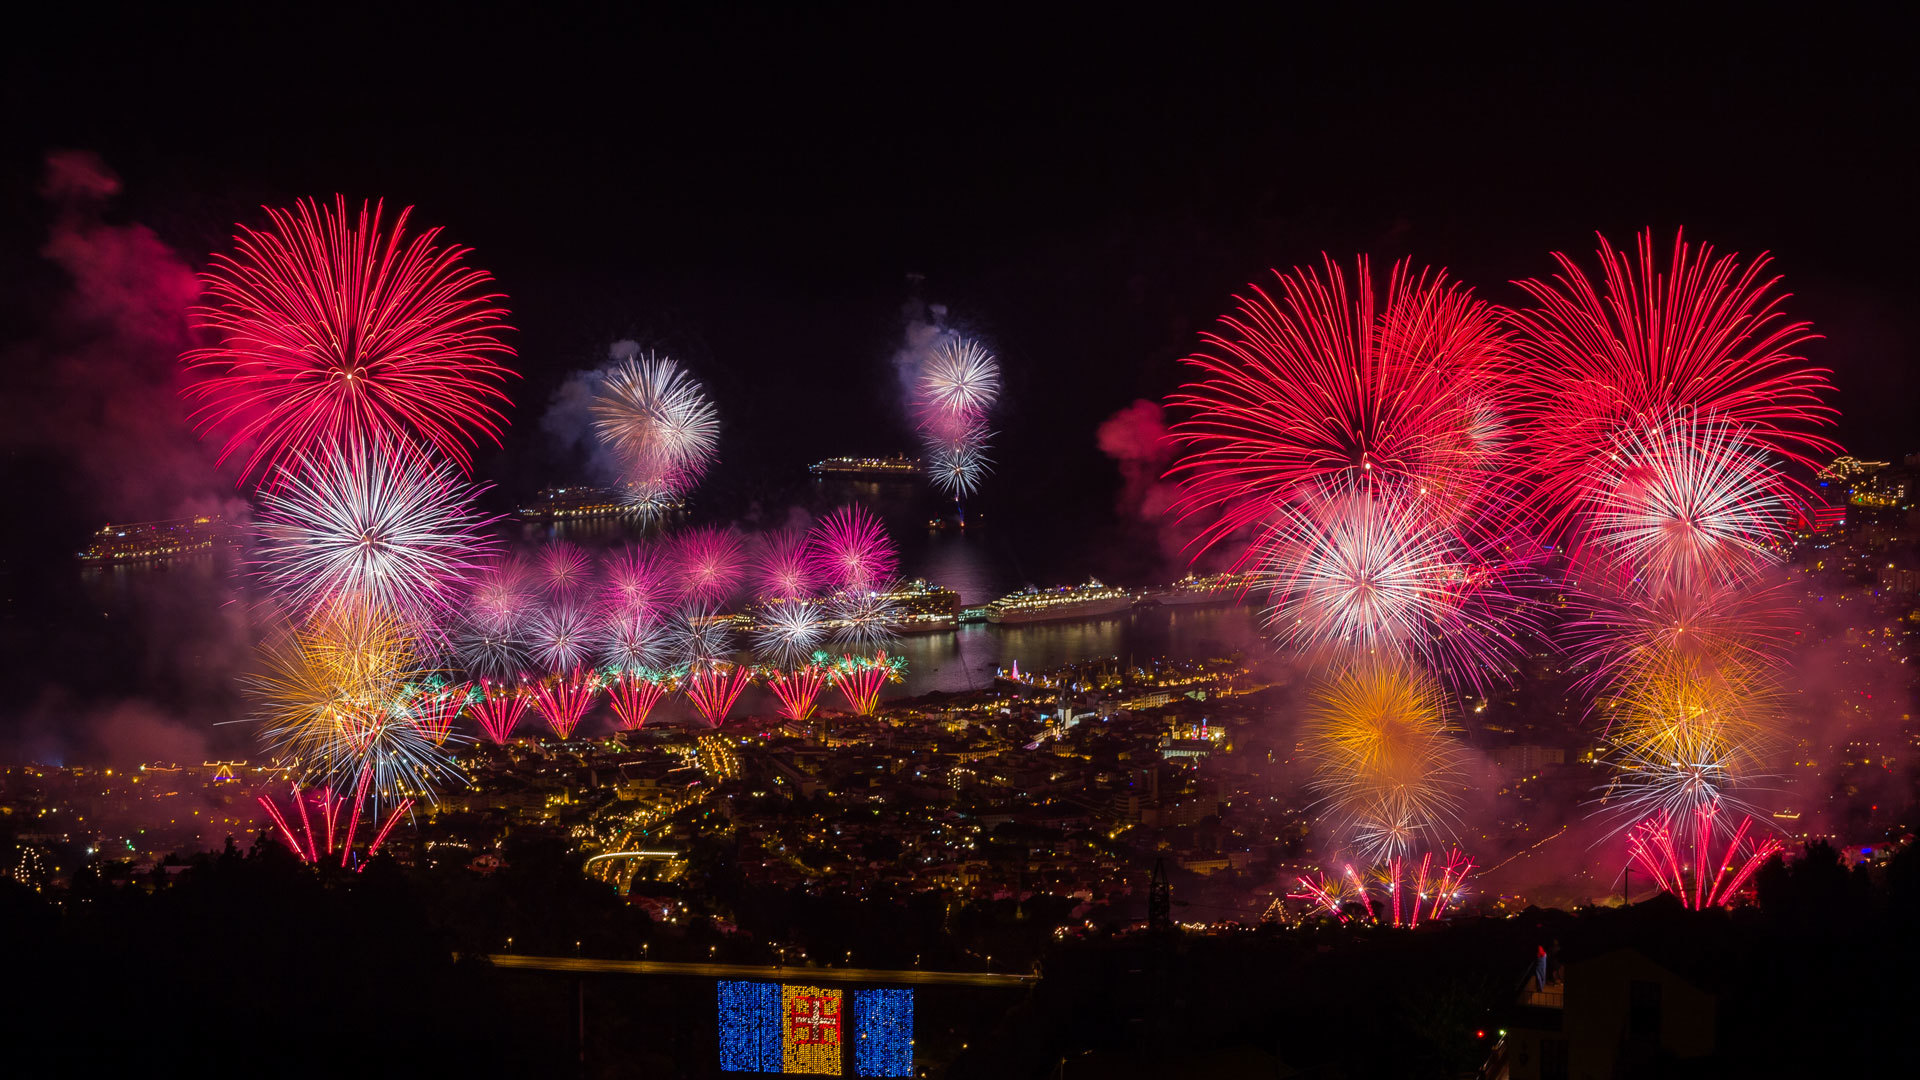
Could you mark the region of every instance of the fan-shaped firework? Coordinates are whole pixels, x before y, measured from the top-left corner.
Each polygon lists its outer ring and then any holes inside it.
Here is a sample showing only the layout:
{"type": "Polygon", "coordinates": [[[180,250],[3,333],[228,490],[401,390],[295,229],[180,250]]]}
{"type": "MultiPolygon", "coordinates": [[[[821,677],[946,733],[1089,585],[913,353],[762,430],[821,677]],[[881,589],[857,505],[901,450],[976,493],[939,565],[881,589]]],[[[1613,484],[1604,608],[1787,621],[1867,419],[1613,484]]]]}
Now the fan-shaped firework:
{"type": "Polygon", "coordinates": [[[1655,586],[1701,582],[1713,577],[1741,579],[1780,559],[1772,546],[1786,536],[1787,511],[1778,476],[1761,455],[1744,449],[1748,434],[1730,426],[1676,415],[1624,433],[1608,458],[1593,465],[1591,506],[1583,518],[1585,536],[1610,559],[1629,566],[1655,586]]]}
{"type": "Polygon", "coordinates": [[[631,358],[611,369],[591,406],[597,436],[619,457],[635,506],[643,510],[683,497],[704,473],[717,447],[719,427],[717,412],[697,382],[670,359],[650,354],[631,358]]]}
{"type": "Polygon", "coordinates": [[[779,667],[793,667],[811,656],[827,639],[827,611],[817,602],[810,600],[790,600],[780,603],[767,605],[758,614],[752,636],[755,651],[766,660],[779,667]]]}
{"type": "Polygon", "coordinates": [[[530,692],[538,709],[555,735],[562,740],[570,739],[602,687],[597,671],[575,668],[570,673],[558,674],[548,680],[533,684],[530,692]]]}
{"type": "Polygon", "coordinates": [[[593,577],[595,560],[579,546],[564,541],[552,540],[540,547],[537,559],[538,576],[547,594],[557,600],[570,600],[580,598],[593,577]]]}
{"type": "Polygon", "coordinates": [[[670,674],[645,669],[620,671],[609,684],[610,701],[623,730],[634,730],[643,727],[651,712],[664,696],[672,692],[676,684],[670,674]]]}
{"type": "Polygon", "coordinates": [[[1207,349],[1188,360],[1203,376],[1170,399],[1193,412],[1172,431],[1189,452],[1172,470],[1182,484],[1178,513],[1212,518],[1197,542],[1203,549],[1251,526],[1262,526],[1274,509],[1295,500],[1299,492],[1364,486],[1392,499],[1423,494],[1446,502],[1429,508],[1450,518],[1506,489],[1494,461],[1500,444],[1487,435],[1499,425],[1491,407],[1510,367],[1509,350],[1492,309],[1440,275],[1396,264],[1382,299],[1363,258],[1352,289],[1338,264],[1278,275],[1278,299],[1257,286],[1205,341],[1207,349]]]}
{"type": "Polygon", "coordinates": [[[524,686],[517,684],[495,684],[483,679],[481,694],[471,707],[471,713],[487,737],[496,744],[505,744],[511,737],[512,731],[531,703],[532,696],[524,686]]]}
{"type": "Polygon", "coordinates": [[[711,727],[718,727],[723,723],[726,715],[749,683],[752,673],[750,668],[725,661],[708,659],[694,662],[690,667],[685,683],[686,697],[711,727]]]}
{"type": "Polygon", "coordinates": [[[451,606],[495,545],[484,529],[492,519],[482,517],[470,504],[475,489],[459,480],[448,466],[430,463],[412,452],[393,457],[356,442],[346,447],[324,450],[283,472],[283,483],[264,492],[259,528],[262,539],[259,562],[262,576],[303,612],[337,597],[356,595],[412,618],[422,618],[451,606]]]}
{"type": "Polygon", "coordinates": [[[603,594],[603,602],[610,610],[629,615],[658,615],[676,599],[677,589],[669,569],[651,548],[631,544],[612,555],[606,561],[606,584],[603,594]]]}
{"type": "Polygon", "coordinates": [[[598,626],[595,612],[588,606],[563,602],[547,607],[535,615],[529,628],[532,655],[550,671],[563,671],[584,665],[591,660],[595,648],[598,626]]]}
{"type": "Polygon", "coordinates": [[[1304,731],[1305,754],[1314,767],[1312,786],[1335,815],[1339,828],[1352,832],[1357,847],[1374,860],[1404,854],[1418,839],[1437,839],[1451,832],[1455,812],[1466,785],[1463,754],[1447,727],[1440,688],[1428,677],[1406,666],[1374,665],[1347,672],[1316,687],[1304,731]]]}
{"type": "Polygon", "coordinates": [[[819,696],[830,676],[830,669],[820,656],[797,664],[789,669],[770,668],[762,672],[763,682],[780,703],[779,714],[790,721],[805,721],[812,716],[819,696]]]}
{"type": "Polygon", "coordinates": [[[1757,870],[1783,847],[1776,838],[1749,839],[1753,818],[1747,817],[1735,828],[1719,856],[1715,857],[1716,819],[1721,810],[1719,803],[1704,803],[1685,815],[1662,812],[1634,826],[1629,835],[1629,861],[1687,908],[1698,910],[1731,905],[1757,870]],[[1684,863],[1680,852],[1689,851],[1684,863]]]}
{"type": "Polygon", "coordinates": [[[660,620],[648,612],[613,612],[602,625],[597,644],[597,654],[601,663],[617,671],[628,671],[652,668],[663,662],[667,653],[668,644],[666,628],[660,620]]]}
{"type": "Polygon", "coordinates": [[[731,529],[704,527],[679,534],[671,544],[670,555],[684,598],[698,604],[719,604],[731,597],[739,588],[744,562],[744,546],[739,535],[731,529]]]}
{"type": "Polygon", "coordinates": [[[1343,866],[1344,876],[1323,875],[1298,878],[1300,892],[1289,894],[1289,898],[1308,901],[1317,912],[1332,915],[1341,923],[1349,922],[1351,908],[1359,907],[1366,920],[1395,927],[1417,928],[1421,920],[1436,921],[1460,901],[1465,881],[1474,868],[1474,860],[1456,848],[1451,850],[1442,864],[1436,864],[1431,851],[1423,852],[1417,861],[1410,856],[1395,856],[1363,877],[1351,863],[1343,866]]]}
{"type": "Polygon", "coordinates": [[[1543,478],[1539,499],[1556,523],[1564,523],[1596,480],[1594,465],[1609,459],[1622,435],[1684,411],[1741,429],[1746,450],[1777,453],[1806,465],[1812,454],[1838,449],[1814,430],[1830,422],[1834,410],[1823,401],[1832,389],[1824,369],[1809,367],[1792,350],[1814,336],[1806,322],[1791,322],[1780,310],[1775,278],[1764,277],[1765,254],[1743,269],[1736,256],[1715,257],[1711,246],[1692,247],[1676,236],[1669,263],[1662,269],[1650,230],[1638,236],[1637,257],[1615,249],[1601,236],[1602,277],[1597,287],[1571,258],[1555,253],[1562,272],[1552,281],[1520,281],[1537,306],[1514,314],[1516,346],[1525,358],[1524,449],[1543,478]]]}
{"type": "Polygon", "coordinates": [[[249,447],[241,478],[289,467],[323,447],[361,439],[388,450],[407,445],[431,447],[467,470],[474,433],[498,441],[505,398],[500,386],[511,373],[500,361],[514,352],[499,339],[506,327],[500,295],[481,292],[492,278],[463,264],[468,249],[440,245],[436,228],[406,239],[407,209],[385,230],[381,205],[362,205],[356,220],[341,196],[329,207],[303,199],[290,210],[267,209],[271,227],[258,231],[242,226],[232,255],[217,255],[203,279],[208,303],[193,310],[195,325],[214,334],[217,343],[188,351],[182,360],[204,376],[186,390],[202,429],[230,428],[221,459],[249,447]]]}
{"type": "Polygon", "coordinates": [[[828,626],[832,640],[838,645],[861,651],[885,649],[897,639],[901,611],[894,587],[888,587],[883,591],[854,591],[837,593],[828,599],[828,626]]]}
{"type": "Polygon", "coordinates": [[[1520,650],[1514,631],[1532,626],[1536,609],[1515,591],[1521,577],[1532,571],[1532,553],[1522,544],[1470,546],[1461,535],[1442,526],[1428,504],[1414,497],[1387,498],[1353,485],[1340,485],[1279,508],[1257,544],[1260,560],[1251,579],[1253,589],[1270,597],[1267,625],[1280,639],[1306,648],[1336,646],[1359,656],[1413,656],[1450,672],[1462,682],[1479,685],[1505,671],[1509,657],[1520,650]]]}
{"type": "Polygon", "coordinates": [[[816,573],[832,590],[869,591],[891,580],[898,565],[898,555],[884,527],[876,517],[859,505],[839,507],[816,525],[810,536],[811,557],[816,573]]]}
{"type": "Polygon", "coordinates": [[[904,678],[905,662],[903,658],[878,652],[870,656],[843,656],[830,667],[827,678],[845,697],[851,710],[857,715],[870,716],[877,710],[881,689],[889,682],[900,682],[904,678]]]}
{"type": "MultiPolygon", "coordinates": [[[[279,829],[284,843],[294,854],[307,863],[317,863],[321,858],[333,855],[337,843],[340,850],[340,865],[346,866],[351,856],[359,816],[356,808],[348,818],[348,828],[343,834],[336,828],[348,798],[327,788],[304,792],[297,783],[292,786],[291,805],[302,825],[298,832],[290,825],[288,816],[265,794],[256,797],[279,829]],[[313,826],[316,815],[324,827],[318,839],[314,834],[313,826]]],[[[396,823],[413,805],[413,799],[402,799],[394,806],[367,845],[364,856],[370,859],[380,848],[396,823]]]]}
{"type": "Polygon", "coordinates": [[[448,684],[438,679],[432,679],[412,688],[400,707],[417,728],[437,745],[444,745],[452,734],[453,725],[470,700],[472,689],[471,683],[448,684]]]}
{"type": "Polygon", "coordinates": [[[764,600],[789,600],[810,596],[820,585],[807,532],[799,529],[785,528],[764,536],[755,557],[755,587],[758,597],[764,600]]]}

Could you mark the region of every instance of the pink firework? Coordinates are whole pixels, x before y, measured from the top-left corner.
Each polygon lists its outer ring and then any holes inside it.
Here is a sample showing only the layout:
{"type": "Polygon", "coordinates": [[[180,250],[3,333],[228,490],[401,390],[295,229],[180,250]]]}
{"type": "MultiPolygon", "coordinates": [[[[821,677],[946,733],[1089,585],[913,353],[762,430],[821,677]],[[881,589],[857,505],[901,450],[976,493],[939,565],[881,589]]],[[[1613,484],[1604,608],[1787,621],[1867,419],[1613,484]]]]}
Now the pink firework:
{"type": "Polygon", "coordinates": [[[1456,847],[1439,863],[1431,851],[1421,853],[1417,859],[1410,855],[1398,855],[1362,874],[1350,863],[1343,866],[1344,876],[1321,875],[1299,877],[1297,891],[1288,898],[1307,901],[1311,909],[1344,923],[1355,919],[1396,928],[1417,928],[1422,921],[1437,921],[1459,902],[1476,862],[1456,847]]]}
{"type": "Polygon", "coordinates": [[[1277,272],[1278,296],[1256,286],[1188,362],[1202,375],[1171,398],[1191,413],[1172,430],[1187,452],[1172,470],[1182,489],[1175,512],[1209,521],[1196,543],[1202,551],[1264,520],[1304,490],[1363,485],[1386,494],[1428,497],[1449,518],[1508,493],[1498,415],[1492,409],[1511,367],[1510,350],[1493,309],[1437,273],[1396,263],[1382,298],[1363,258],[1353,286],[1340,266],[1328,258],[1322,271],[1277,272]]]}
{"type": "Polygon", "coordinates": [[[1810,366],[1793,350],[1815,337],[1808,323],[1791,321],[1779,307],[1788,295],[1774,290],[1779,280],[1764,273],[1770,259],[1764,254],[1743,268],[1735,255],[1716,257],[1711,246],[1692,247],[1678,234],[1663,267],[1650,229],[1638,235],[1636,254],[1617,250],[1603,237],[1598,238],[1602,277],[1597,284],[1567,255],[1555,253],[1562,272],[1551,281],[1519,281],[1536,305],[1511,315],[1524,373],[1521,447],[1542,477],[1538,498],[1550,521],[1562,525],[1582,502],[1594,479],[1594,464],[1606,461],[1622,435],[1683,411],[1742,429],[1746,448],[1812,466],[1813,456],[1838,450],[1832,441],[1814,432],[1835,415],[1825,399],[1832,391],[1827,370],[1810,366]]]}
{"type": "Polygon", "coordinates": [[[579,598],[593,578],[594,568],[593,558],[577,545],[555,540],[547,543],[540,549],[537,560],[539,578],[550,597],[561,600],[579,598]]]}
{"type": "Polygon", "coordinates": [[[488,567],[478,580],[467,604],[472,622],[491,633],[504,633],[521,627],[532,612],[535,598],[530,569],[524,560],[516,556],[499,560],[488,567]]]}
{"type": "Polygon", "coordinates": [[[813,714],[819,696],[828,681],[830,669],[824,665],[810,663],[785,671],[773,667],[763,673],[764,683],[780,702],[780,715],[788,720],[805,721],[813,714]]]}
{"type": "Polygon", "coordinates": [[[303,199],[290,210],[266,209],[270,224],[264,231],[241,226],[232,255],[218,254],[203,277],[206,303],[192,312],[197,327],[212,334],[215,344],[186,352],[182,361],[203,376],[186,390],[201,429],[228,429],[222,459],[245,450],[242,478],[265,475],[323,447],[358,438],[383,447],[428,446],[469,472],[475,433],[498,443],[507,399],[500,386],[513,373],[501,361],[514,353],[500,338],[507,328],[501,295],[483,292],[491,277],[463,264],[468,249],[440,245],[438,228],[407,238],[408,208],[387,229],[381,221],[384,204],[362,205],[356,218],[339,195],[331,207],[303,199]]]}
{"type": "Polygon", "coordinates": [[[829,680],[844,696],[855,715],[872,716],[877,709],[881,691],[888,682],[898,682],[903,678],[904,660],[882,652],[871,656],[844,656],[831,667],[828,676],[829,680]]]}
{"type": "Polygon", "coordinates": [[[709,660],[693,664],[688,673],[685,684],[687,698],[711,727],[718,727],[723,723],[727,713],[737,701],[751,679],[752,668],[723,661],[709,660]]]}
{"type": "MultiPolygon", "coordinates": [[[[299,815],[300,829],[296,833],[288,816],[265,794],[256,797],[277,827],[284,845],[305,862],[313,864],[340,851],[340,865],[346,866],[350,858],[359,820],[358,808],[348,817],[344,834],[339,831],[340,813],[349,798],[326,788],[304,791],[296,784],[292,786],[290,804],[299,815]],[[320,835],[316,838],[314,827],[316,816],[322,826],[320,835]]],[[[395,804],[366,847],[363,858],[369,859],[378,851],[395,825],[413,805],[413,799],[404,799],[395,804]]]]}
{"type": "Polygon", "coordinates": [[[818,578],[834,590],[871,591],[890,581],[898,565],[898,555],[884,527],[877,518],[860,505],[841,506],[815,526],[810,539],[811,560],[818,578]]]}
{"type": "Polygon", "coordinates": [[[570,739],[597,696],[602,684],[598,674],[588,669],[576,668],[567,675],[557,675],[550,680],[534,684],[531,691],[540,712],[555,735],[562,740],[570,739]]]}
{"type": "Polygon", "coordinates": [[[642,671],[625,671],[618,675],[610,688],[610,702],[623,730],[636,730],[643,727],[651,712],[674,687],[672,677],[666,674],[642,671]]]}
{"type": "Polygon", "coordinates": [[[424,686],[415,691],[405,704],[404,708],[414,725],[436,745],[444,745],[451,733],[454,723],[468,703],[472,688],[470,682],[447,686],[424,686]]]}
{"type": "Polygon", "coordinates": [[[811,596],[818,588],[819,582],[806,532],[795,528],[787,528],[769,534],[764,537],[755,559],[755,589],[760,599],[795,600],[811,596]]]}
{"type": "Polygon", "coordinates": [[[1775,838],[1749,840],[1752,818],[1743,819],[1717,857],[1715,853],[1715,820],[1720,808],[1717,803],[1703,803],[1693,811],[1691,823],[1679,824],[1665,811],[1636,825],[1628,834],[1630,862],[1688,908],[1698,910],[1732,905],[1754,873],[1783,848],[1775,838]]]}
{"type": "Polygon", "coordinates": [[[525,687],[497,685],[482,679],[482,692],[471,708],[471,713],[485,735],[496,744],[503,745],[509,741],[513,730],[529,706],[532,698],[525,687]]]}
{"type": "Polygon", "coordinates": [[[676,592],[672,573],[651,548],[638,545],[629,545],[609,557],[605,564],[605,585],[602,596],[603,603],[610,610],[623,615],[658,616],[674,602],[676,592]]]}
{"type": "Polygon", "coordinates": [[[700,604],[720,604],[730,598],[739,588],[744,562],[744,546],[738,534],[731,529],[704,527],[685,532],[675,538],[671,547],[671,557],[683,598],[700,604]]]}

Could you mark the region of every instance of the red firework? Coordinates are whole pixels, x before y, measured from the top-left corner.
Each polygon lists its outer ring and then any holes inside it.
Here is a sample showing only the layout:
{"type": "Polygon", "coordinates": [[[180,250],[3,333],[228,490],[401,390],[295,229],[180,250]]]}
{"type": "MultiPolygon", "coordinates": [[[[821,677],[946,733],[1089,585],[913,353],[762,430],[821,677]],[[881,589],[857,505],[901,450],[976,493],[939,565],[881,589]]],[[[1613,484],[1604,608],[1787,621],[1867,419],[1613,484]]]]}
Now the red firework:
{"type": "Polygon", "coordinates": [[[880,693],[888,681],[900,681],[904,660],[881,652],[871,657],[843,656],[829,671],[828,678],[847,700],[849,707],[856,715],[871,716],[877,709],[880,693]]]}
{"type": "Polygon", "coordinates": [[[562,740],[569,740],[602,687],[597,672],[576,667],[567,675],[555,675],[551,681],[535,684],[531,690],[540,712],[556,736],[562,740]]]}
{"type": "Polygon", "coordinates": [[[744,547],[738,534],[730,529],[703,527],[676,536],[671,549],[672,560],[684,599],[705,604],[721,604],[738,589],[744,560],[744,547]]]}
{"type": "Polygon", "coordinates": [[[258,231],[241,225],[233,255],[216,255],[203,279],[208,303],[193,310],[194,325],[215,335],[217,344],[190,350],[181,359],[204,376],[186,389],[201,430],[231,428],[220,458],[249,449],[240,480],[290,465],[303,453],[356,436],[379,445],[429,445],[470,472],[474,432],[498,442],[507,398],[499,385],[513,372],[500,361],[514,353],[499,337],[507,327],[500,295],[481,292],[492,278],[462,263],[469,249],[440,245],[437,227],[406,239],[407,208],[386,229],[380,220],[384,204],[363,204],[356,219],[338,195],[331,207],[303,199],[291,209],[266,209],[271,227],[258,231]]]}
{"type": "Polygon", "coordinates": [[[689,671],[686,683],[687,697],[710,726],[717,727],[723,722],[727,713],[736,702],[750,680],[752,672],[750,668],[724,661],[709,660],[696,662],[689,671]]]}
{"type": "Polygon", "coordinates": [[[1364,877],[1350,864],[1344,865],[1344,878],[1322,875],[1297,878],[1300,891],[1288,895],[1289,899],[1306,900],[1315,910],[1332,915],[1343,924],[1356,915],[1347,909],[1358,903],[1366,921],[1394,927],[1417,928],[1422,919],[1437,921],[1457,902],[1476,863],[1457,848],[1450,850],[1443,865],[1435,866],[1433,852],[1423,852],[1417,862],[1409,856],[1396,856],[1364,877]],[[1374,892],[1380,892],[1378,908],[1374,892]]]}
{"type": "MultiPolygon", "coordinates": [[[[296,783],[291,790],[291,804],[298,811],[301,828],[297,833],[291,826],[288,818],[266,794],[256,798],[273,820],[286,847],[307,863],[317,863],[321,857],[333,855],[337,845],[340,852],[340,865],[345,866],[350,858],[354,836],[359,819],[358,806],[350,817],[344,835],[338,832],[339,812],[347,802],[347,795],[337,795],[328,787],[304,793],[296,783]],[[315,810],[321,820],[322,831],[318,839],[313,833],[315,810]]],[[[411,807],[413,800],[405,798],[395,805],[366,848],[363,858],[371,858],[379,849],[397,822],[411,807]]]]}
{"type": "Polygon", "coordinates": [[[453,724],[467,704],[471,690],[470,682],[446,687],[423,686],[406,704],[405,708],[414,725],[436,745],[444,745],[451,732],[453,724]]]}
{"type": "Polygon", "coordinates": [[[1500,418],[1492,405],[1510,370],[1509,346],[1492,308],[1440,274],[1396,263],[1381,298],[1363,257],[1351,289],[1341,267],[1327,258],[1323,274],[1310,268],[1277,275],[1279,296],[1255,286],[1188,362],[1203,374],[1170,399],[1192,411],[1171,433],[1188,451],[1171,472],[1182,485],[1176,512],[1210,519],[1196,542],[1202,551],[1248,526],[1257,526],[1304,488],[1364,485],[1383,494],[1440,500],[1447,516],[1457,516],[1509,487],[1499,463],[1504,454],[1500,418]]]}
{"type": "Polygon", "coordinates": [[[1628,834],[1630,863],[1655,880],[1661,889],[1675,896],[1687,908],[1697,910],[1730,905],[1758,869],[1783,848],[1778,839],[1748,840],[1753,818],[1745,817],[1734,831],[1717,860],[1714,853],[1716,817],[1720,808],[1718,803],[1702,803],[1693,813],[1693,822],[1676,826],[1671,814],[1663,812],[1636,825],[1628,834]],[[1688,860],[1682,863],[1682,847],[1691,847],[1688,860]]]}
{"type": "Polygon", "coordinates": [[[874,515],[858,505],[847,505],[836,510],[814,527],[810,539],[811,559],[817,576],[835,590],[871,590],[891,581],[898,564],[898,555],[883,525],[874,515]]]}
{"type": "Polygon", "coordinates": [[[508,687],[498,686],[483,679],[481,697],[472,705],[472,714],[486,736],[496,744],[504,745],[511,737],[512,731],[529,706],[531,698],[525,688],[520,686],[508,687]]]}
{"type": "Polygon", "coordinates": [[[818,698],[829,678],[830,669],[821,664],[806,664],[789,671],[769,669],[764,673],[765,683],[780,702],[780,715],[793,721],[805,721],[814,712],[818,698]]]}
{"type": "Polygon", "coordinates": [[[610,701],[622,729],[633,730],[642,728],[654,708],[674,688],[671,679],[637,672],[622,672],[610,687],[610,701]]]}
{"type": "Polygon", "coordinates": [[[1517,330],[1516,350],[1525,360],[1521,448],[1535,460],[1545,506],[1555,524],[1563,524],[1594,483],[1594,464],[1605,461],[1622,435],[1683,412],[1744,429],[1747,444],[1811,466],[1811,455],[1837,451],[1837,445],[1812,430],[1830,423],[1835,410],[1823,400],[1832,390],[1828,370],[1807,366],[1792,350],[1815,337],[1808,323],[1790,321],[1778,306],[1788,295],[1774,291],[1779,278],[1762,274],[1770,259],[1764,254],[1743,268],[1735,254],[1716,257],[1711,246],[1691,247],[1678,233],[1664,269],[1650,229],[1637,237],[1637,256],[1618,250],[1599,236],[1602,277],[1597,286],[1569,256],[1554,253],[1562,271],[1550,282],[1533,279],[1517,283],[1533,297],[1536,307],[1510,315],[1517,330]]]}

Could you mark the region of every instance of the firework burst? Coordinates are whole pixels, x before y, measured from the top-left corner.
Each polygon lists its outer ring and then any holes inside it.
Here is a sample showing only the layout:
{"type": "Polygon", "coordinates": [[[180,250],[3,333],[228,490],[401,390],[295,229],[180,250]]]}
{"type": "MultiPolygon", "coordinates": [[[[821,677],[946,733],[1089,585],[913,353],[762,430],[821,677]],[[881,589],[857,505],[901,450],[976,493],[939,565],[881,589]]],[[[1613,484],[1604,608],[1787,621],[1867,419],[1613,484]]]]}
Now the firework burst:
{"type": "Polygon", "coordinates": [[[427,446],[469,471],[474,433],[498,442],[507,398],[500,387],[511,372],[501,361],[514,353],[499,337],[507,328],[500,295],[481,292],[492,278],[463,264],[468,249],[440,245],[438,228],[407,238],[408,208],[385,229],[379,203],[350,216],[344,197],[330,207],[304,199],[289,210],[267,209],[270,227],[259,231],[242,226],[231,255],[216,255],[203,279],[207,303],[193,310],[195,326],[214,335],[215,345],[188,351],[182,361],[203,376],[186,390],[201,429],[230,428],[221,460],[247,449],[241,480],[291,467],[322,447],[358,439],[390,451],[404,446],[427,446]]]}
{"type": "Polygon", "coordinates": [[[827,599],[827,624],[832,640],[836,645],[861,651],[886,649],[898,639],[897,629],[901,613],[896,588],[889,587],[881,591],[853,591],[837,593],[827,599]]]}
{"type": "Polygon", "coordinates": [[[459,480],[450,468],[410,453],[387,455],[359,441],[300,459],[299,467],[283,469],[281,484],[264,492],[259,525],[261,544],[258,566],[262,577],[300,610],[307,611],[334,598],[355,595],[414,619],[426,619],[452,605],[496,545],[484,530],[493,521],[472,509],[473,488],[459,480]]]}
{"type": "Polygon", "coordinates": [[[820,584],[809,536],[803,529],[786,528],[765,536],[755,557],[755,586],[758,597],[763,600],[794,600],[812,595],[820,584]]]}
{"type": "Polygon", "coordinates": [[[684,497],[703,475],[717,449],[719,429],[718,413],[698,382],[670,359],[650,354],[629,359],[611,369],[591,406],[596,433],[622,462],[633,505],[644,513],[684,497]]]}
{"type": "Polygon", "coordinates": [[[1466,782],[1463,753],[1447,726],[1440,687],[1429,677],[1407,666],[1373,665],[1352,669],[1317,686],[1304,727],[1305,752],[1314,769],[1312,786],[1333,815],[1338,830],[1352,835],[1357,846],[1374,860],[1404,855],[1421,838],[1437,838],[1451,830],[1466,782]]]}
{"type": "Polygon", "coordinates": [[[697,604],[714,605],[724,603],[740,588],[745,550],[740,535],[732,529],[704,527],[679,534],[671,544],[670,555],[683,599],[697,604]]]}
{"type": "Polygon", "coordinates": [[[559,603],[539,611],[532,620],[529,634],[533,657],[551,671],[563,671],[584,665],[592,658],[600,630],[596,614],[591,607],[569,603],[559,603]]]}
{"type": "Polygon", "coordinates": [[[548,596],[554,600],[565,601],[577,599],[594,578],[594,562],[591,556],[578,546],[564,541],[553,540],[542,545],[537,558],[537,574],[548,596]]]}
{"type": "Polygon", "coordinates": [[[873,514],[857,504],[839,507],[816,525],[809,538],[809,557],[817,576],[833,590],[870,591],[891,580],[898,565],[898,554],[883,525],[873,514]]]}
{"type": "Polygon", "coordinates": [[[608,558],[605,564],[606,581],[602,598],[608,610],[628,615],[658,615],[674,600],[676,591],[670,570],[652,548],[636,545],[629,545],[608,558]]]}
{"type": "Polygon", "coordinates": [[[790,667],[799,664],[814,653],[826,639],[828,630],[826,610],[817,602],[810,600],[793,600],[767,606],[761,610],[751,635],[755,652],[775,666],[790,667]]]}
{"type": "Polygon", "coordinates": [[[613,612],[602,626],[597,642],[597,651],[600,662],[616,671],[626,671],[652,668],[663,662],[667,654],[668,643],[665,625],[652,614],[644,611],[635,613],[613,612]]]}

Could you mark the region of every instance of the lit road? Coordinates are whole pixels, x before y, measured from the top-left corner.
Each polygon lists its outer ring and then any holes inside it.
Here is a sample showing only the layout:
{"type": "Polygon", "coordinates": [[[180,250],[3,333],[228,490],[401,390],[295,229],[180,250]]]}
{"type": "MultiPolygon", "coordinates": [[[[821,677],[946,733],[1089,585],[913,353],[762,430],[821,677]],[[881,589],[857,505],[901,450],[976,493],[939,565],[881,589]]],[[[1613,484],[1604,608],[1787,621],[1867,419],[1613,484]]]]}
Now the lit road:
{"type": "Polygon", "coordinates": [[[1037,982],[1037,975],[925,971],[916,969],[820,968],[713,963],[691,963],[611,960],[588,958],[490,954],[486,958],[499,968],[581,973],[690,976],[818,983],[849,983],[895,985],[941,985],[1012,988],[1037,982]]]}

